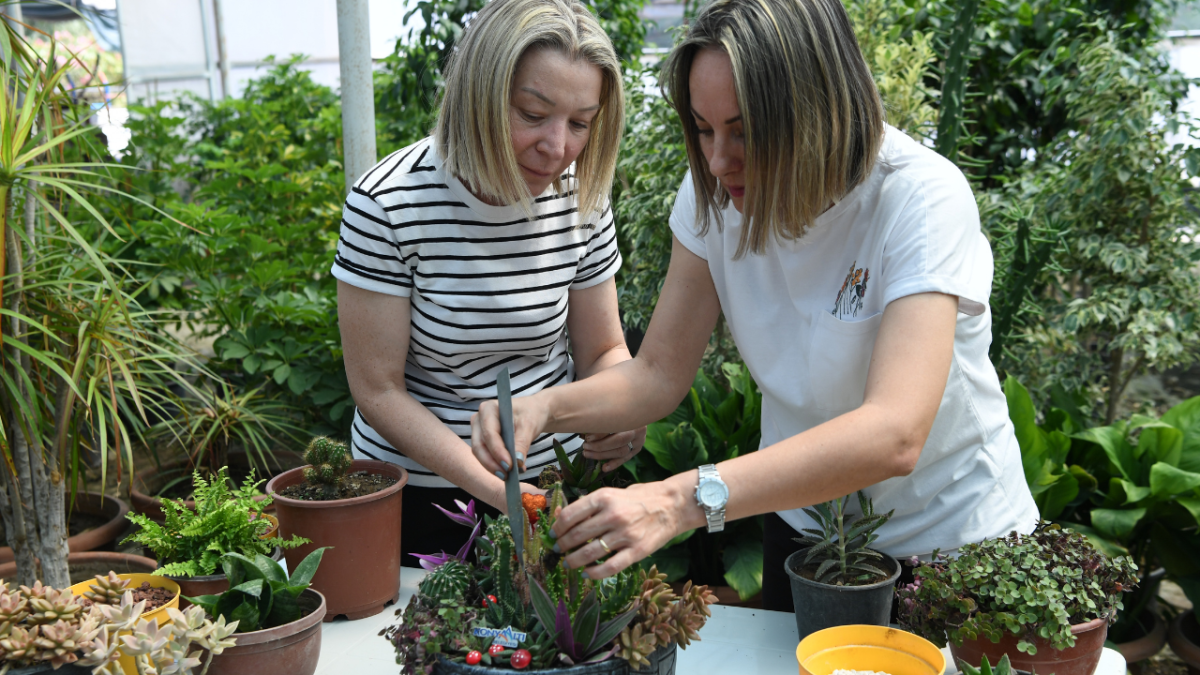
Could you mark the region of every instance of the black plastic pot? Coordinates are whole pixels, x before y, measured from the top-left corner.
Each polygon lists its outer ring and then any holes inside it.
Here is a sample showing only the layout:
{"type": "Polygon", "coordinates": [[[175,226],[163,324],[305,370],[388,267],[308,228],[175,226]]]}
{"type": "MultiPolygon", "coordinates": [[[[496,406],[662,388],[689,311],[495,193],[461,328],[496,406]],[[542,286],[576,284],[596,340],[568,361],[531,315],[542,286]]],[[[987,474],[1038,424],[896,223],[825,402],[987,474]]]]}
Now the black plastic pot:
{"type": "Polygon", "coordinates": [[[811,581],[796,572],[802,567],[806,550],[802,549],[789,556],[785,562],[785,569],[790,579],[799,639],[803,639],[810,634],[823,629],[844,625],[889,625],[894,588],[901,571],[899,562],[884,553],[883,562],[891,568],[891,573],[886,580],[865,586],[835,586],[811,581]]]}
{"type": "Polygon", "coordinates": [[[657,649],[649,656],[650,666],[631,668],[629,672],[634,675],[674,675],[679,650],[675,642],[657,649]]]}

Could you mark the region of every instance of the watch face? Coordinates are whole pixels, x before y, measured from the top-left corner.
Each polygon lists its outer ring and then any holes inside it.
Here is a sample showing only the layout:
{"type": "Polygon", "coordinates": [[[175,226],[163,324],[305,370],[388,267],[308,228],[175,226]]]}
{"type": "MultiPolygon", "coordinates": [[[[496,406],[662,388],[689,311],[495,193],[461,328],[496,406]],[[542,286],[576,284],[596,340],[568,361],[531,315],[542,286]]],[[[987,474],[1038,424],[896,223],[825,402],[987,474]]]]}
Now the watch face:
{"type": "Polygon", "coordinates": [[[699,493],[699,501],[705,506],[711,508],[720,508],[726,504],[728,497],[728,489],[723,483],[713,480],[707,480],[700,486],[699,493]]]}

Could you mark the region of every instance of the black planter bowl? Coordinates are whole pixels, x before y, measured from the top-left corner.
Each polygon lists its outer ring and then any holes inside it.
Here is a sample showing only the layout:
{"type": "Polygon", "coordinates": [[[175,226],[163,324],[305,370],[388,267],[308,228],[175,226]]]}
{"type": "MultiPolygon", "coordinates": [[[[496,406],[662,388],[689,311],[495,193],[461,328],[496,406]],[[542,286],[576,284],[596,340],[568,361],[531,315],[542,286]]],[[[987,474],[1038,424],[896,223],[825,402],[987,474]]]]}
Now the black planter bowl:
{"type": "Polygon", "coordinates": [[[522,673],[526,675],[674,675],[678,651],[677,646],[673,643],[656,650],[650,657],[651,666],[634,669],[624,660],[615,656],[602,662],[568,667],[539,670],[527,670],[517,671],[506,667],[498,668],[481,665],[473,666],[440,658],[434,675],[497,675],[503,673],[522,673]]]}
{"type": "Polygon", "coordinates": [[[887,579],[873,584],[861,586],[835,586],[816,582],[799,574],[796,570],[802,567],[806,548],[789,555],[784,564],[785,570],[789,577],[793,597],[798,634],[800,640],[817,631],[841,625],[889,625],[894,588],[901,571],[899,562],[884,553],[882,563],[890,568],[890,574],[887,579]]]}

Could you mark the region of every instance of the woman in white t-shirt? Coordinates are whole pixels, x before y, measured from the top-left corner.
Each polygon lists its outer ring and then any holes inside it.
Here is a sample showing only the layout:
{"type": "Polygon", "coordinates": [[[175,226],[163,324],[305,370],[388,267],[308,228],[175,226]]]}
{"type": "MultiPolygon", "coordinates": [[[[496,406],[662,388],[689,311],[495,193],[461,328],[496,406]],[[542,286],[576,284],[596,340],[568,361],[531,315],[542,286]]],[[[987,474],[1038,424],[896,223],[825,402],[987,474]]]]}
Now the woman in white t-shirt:
{"type": "MultiPolygon", "coordinates": [[[[350,443],[355,457],[389,461],[405,467],[411,476],[404,492],[402,539],[403,563],[417,564],[411,554],[455,553],[470,531],[448,525],[432,504],[457,512],[454,501],[482,500],[481,511],[495,514],[505,505],[502,471],[485,471],[470,455],[469,419],[481,401],[496,397],[497,373],[508,367],[514,393],[532,393],[589,376],[630,357],[619,324],[614,276],[621,264],[608,200],[624,118],[620,66],[610,41],[589,11],[577,0],[493,0],[470,22],[450,62],[435,134],[391,155],[358,180],[346,201],[333,272],[338,281],[338,311],[348,380],[356,403],[350,443]]],[[[524,450],[522,479],[531,480],[555,457],[552,441],[605,463],[610,471],[641,449],[644,431],[584,436],[574,433],[540,434],[524,450]]]]}
{"type": "MultiPolygon", "coordinates": [[[[874,546],[898,558],[925,554],[1035,526],[1038,514],[1024,479],[1019,452],[995,372],[988,360],[992,260],[969,185],[953,164],[884,123],[884,110],[839,0],[717,0],[705,8],[664,65],[664,90],[682,118],[691,166],[671,216],[674,252],[658,305],[636,358],[587,380],[515,400],[518,450],[536,434],[565,428],[601,431],[642,425],[668,415],[686,394],[718,316],[723,311],[741,355],[763,393],[761,450],[659,482],[596,492],[567,507],[554,527],[568,564],[603,578],[641,559],[688,529],[766,513],[764,604],[777,610],[791,607],[782,561],[797,530],[810,524],[800,508],[864,490],[879,512],[895,511],[874,546]]],[[[494,402],[488,402],[472,422],[473,449],[483,465],[494,470],[502,453],[494,402]]]]}

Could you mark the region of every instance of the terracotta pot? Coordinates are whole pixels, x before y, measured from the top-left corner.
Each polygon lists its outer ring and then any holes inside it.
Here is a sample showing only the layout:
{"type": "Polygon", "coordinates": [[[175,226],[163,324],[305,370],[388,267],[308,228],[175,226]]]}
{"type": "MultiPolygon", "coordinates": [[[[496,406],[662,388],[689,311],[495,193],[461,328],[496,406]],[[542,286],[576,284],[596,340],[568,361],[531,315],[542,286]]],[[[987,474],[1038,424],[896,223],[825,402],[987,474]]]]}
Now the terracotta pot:
{"type": "Polygon", "coordinates": [[[320,593],[309,587],[297,599],[303,610],[310,610],[301,619],[278,627],[246,633],[235,633],[237,645],[214,657],[208,672],[212,675],[312,675],[317,669],[321,645],[321,625],[327,610],[326,598],[320,593]]]}
{"type": "MultiPolygon", "coordinates": [[[[179,585],[181,594],[179,605],[179,609],[185,609],[193,604],[186,597],[197,597],[203,595],[216,595],[224,592],[229,589],[228,577],[223,573],[218,574],[188,577],[165,575],[170,579],[174,581],[179,585]]],[[[283,558],[282,548],[276,547],[271,555],[272,559],[278,561],[283,558]]]]}
{"type": "Polygon", "coordinates": [[[1033,640],[1038,652],[1032,656],[1016,649],[1020,638],[1007,632],[997,644],[985,638],[965,641],[961,646],[950,645],[955,665],[961,659],[976,667],[985,655],[993,665],[1006,653],[1014,668],[1041,673],[1053,673],[1057,675],[1092,675],[1099,662],[1107,635],[1108,623],[1106,619],[1100,618],[1081,624],[1074,625],[1070,628],[1076,639],[1076,646],[1062,651],[1051,648],[1048,642],[1040,638],[1033,640]]]}
{"type": "Polygon", "coordinates": [[[1142,637],[1123,643],[1117,643],[1116,648],[1124,657],[1126,661],[1130,666],[1153,656],[1159,652],[1166,643],[1167,635],[1167,625],[1156,612],[1149,608],[1144,610],[1139,618],[1139,624],[1144,627],[1150,626],[1142,637]]]}
{"type": "MultiPolygon", "coordinates": [[[[129,525],[125,517],[130,507],[124,500],[91,492],[82,492],[75,495],[73,512],[104,517],[108,520],[101,526],[69,537],[67,543],[70,552],[83,552],[95,550],[112,542],[122,534],[129,525]]],[[[0,550],[0,563],[12,562],[15,558],[12,548],[4,545],[0,550]]],[[[68,504],[71,498],[68,494],[68,504]]]]}
{"type": "MultiPolygon", "coordinates": [[[[68,564],[72,584],[92,579],[98,574],[105,575],[111,570],[119,574],[134,573],[148,573],[157,569],[157,563],[153,559],[131,554],[112,552],[93,552],[72,553],[68,555],[68,564]]],[[[12,579],[16,577],[17,567],[15,562],[0,564],[0,579],[12,579]]]]}
{"type": "Polygon", "coordinates": [[[1186,663],[1189,675],[1200,675],[1200,625],[1197,621],[1194,611],[1183,611],[1171,622],[1168,634],[1168,642],[1172,651],[1186,663]]]}
{"type": "MultiPolygon", "coordinates": [[[[149,467],[135,474],[129,492],[130,503],[135,512],[146,515],[160,523],[164,517],[160,499],[153,495],[160,491],[169,481],[180,478],[189,481],[194,467],[187,459],[166,464],[159,467],[149,467]]],[[[286,451],[277,451],[269,468],[273,475],[302,464],[299,454],[286,451]]],[[[229,454],[229,466],[247,469],[250,465],[248,456],[243,452],[235,452],[229,454]]],[[[187,506],[194,509],[195,505],[192,500],[184,500],[187,506]]],[[[273,505],[269,505],[266,510],[273,510],[273,505]]],[[[265,499],[264,495],[255,500],[265,499]]],[[[262,476],[259,478],[270,478],[270,476],[262,476]]]]}
{"type": "Polygon", "coordinates": [[[365,471],[397,478],[396,484],[370,495],[332,501],[305,501],[279,496],[279,491],[303,481],[302,468],[290,470],[272,479],[266,489],[275,499],[280,536],[288,540],[296,534],[313,542],[285,552],[289,569],[295,569],[311,551],[324,546],[333,547],[324,553],[321,564],[311,584],[325,596],[327,604],[326,622],[342,614],[352,621],[378,614],[386,604],[399,601],[402,490],[409,477],[402,467],[374,460],[354,460],[349,472],[365,471]]]}

